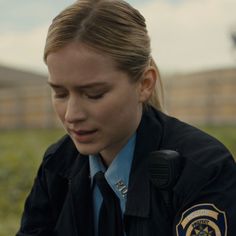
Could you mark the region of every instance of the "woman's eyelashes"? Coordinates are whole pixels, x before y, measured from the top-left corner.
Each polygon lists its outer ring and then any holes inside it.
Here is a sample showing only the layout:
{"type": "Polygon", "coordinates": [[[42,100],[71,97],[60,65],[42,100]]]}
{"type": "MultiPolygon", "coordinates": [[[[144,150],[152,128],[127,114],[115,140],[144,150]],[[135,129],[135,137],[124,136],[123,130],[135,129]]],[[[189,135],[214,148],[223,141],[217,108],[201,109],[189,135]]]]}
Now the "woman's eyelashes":
{"type": "Polygon", "coordinates": [[[90,89],[82,91],[82,95],[86,96],[85,97],[89,99],[96,100],[103,98],[107,92],[108,93],[110,90],[110,88],[95,89],[94,87],[94,89],[90,89]]]}
{"type": "Polygon", "coordinates": [[[97,93],[91,94],[87,93],[87,95],[85,92],[85,96],[90,99],[97,100],[103,98],[103,97],[105,94],[105,92],[101,93],[97,93]]]}
{"type": "Polygon", "coordinates": [[[68,97],[69,93],[69,92],[65,90],[61,90],[53,89],[53,94],[54,98],[59,99],[63,99],[68,97]]]}
{"type": "MultiPolygon", "coordinates": [[[[106,93],[107,92],[104,91],[100,92],[81,92],[78,94],[80,97],[89,98],[87,99],[97,100],[103,98],[106,93]]],[[[53,92],[54,96],[54,98],[59,99],[64,99],[68,97],[69,95],[70,97],[70,92],[66,91],[58,91],[54,90],[53,92]]]]}
{"type": "Polygon", "coordinates": [[[67,97],[69,95],[67,94],[55,94],[54,97],[59,99],[63,99],[67,97]]]}

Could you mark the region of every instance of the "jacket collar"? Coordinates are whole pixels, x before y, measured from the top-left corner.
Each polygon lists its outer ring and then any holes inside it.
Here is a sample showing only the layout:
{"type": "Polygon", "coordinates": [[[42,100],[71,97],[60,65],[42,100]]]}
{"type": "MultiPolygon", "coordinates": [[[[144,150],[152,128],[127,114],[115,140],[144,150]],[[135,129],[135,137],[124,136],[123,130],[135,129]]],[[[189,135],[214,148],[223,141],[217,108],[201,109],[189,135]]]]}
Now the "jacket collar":
{"type": "Polygon", "coordinates": [[[146,111],[144,111],[140,124],[137,131],[137,136],[135,149],[134,154],[134,159],[132,165],[130,176],[129,185],[129,190],[128,194],[125,214],[128,215],[142,217],[148,217],[150,214],[150,184],[147,167],[149,162],[147,162],[149,153],[158,150],[161,142],[162,132],[162,127],[157,117],[158,112],[154,111],[151,107],[148,107],[146,111]]]}

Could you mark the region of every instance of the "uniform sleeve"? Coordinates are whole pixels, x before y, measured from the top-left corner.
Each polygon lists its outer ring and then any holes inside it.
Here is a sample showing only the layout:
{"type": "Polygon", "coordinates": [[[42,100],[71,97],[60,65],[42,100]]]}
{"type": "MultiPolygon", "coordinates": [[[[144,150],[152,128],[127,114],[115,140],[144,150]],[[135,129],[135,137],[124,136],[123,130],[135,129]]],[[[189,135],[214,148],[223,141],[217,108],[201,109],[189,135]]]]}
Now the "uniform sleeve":
{"type": "Polygon", "coordinates": [[[53,220],[47,188],[47,184],[46,179],[45,172],[42,164],[39,169],[37,176],[35,179],[33,186],[29,195],[26,200],[23,214],[22,216],[20,229],[16,236],[53,236],[52,230],[53,226],[52,218],[53,220]]]}
{"type": "Polygon", "coordinates": [[[197,153],[194,153],[191,158],[185,158],[185,164],[180,178],[174,189],[175,195],[174,200],[177,213],[174,222],[173,235],[180,236],[196,236],[200,235],[205,236],[236,236],[236,166],[231,154],[224,148],[218,147],[211,149],[203,149],[197,153]]]}

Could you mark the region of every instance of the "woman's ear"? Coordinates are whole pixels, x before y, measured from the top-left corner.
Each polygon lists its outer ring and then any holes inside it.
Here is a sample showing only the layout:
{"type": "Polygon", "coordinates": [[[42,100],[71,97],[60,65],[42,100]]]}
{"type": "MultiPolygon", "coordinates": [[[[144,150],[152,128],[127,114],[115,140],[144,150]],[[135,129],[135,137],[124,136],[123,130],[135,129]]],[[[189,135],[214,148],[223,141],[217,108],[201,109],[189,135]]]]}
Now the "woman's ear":
{"type": "Polygon", "coordinates": [[[154,91],[156,83],[157,77],[158,76],[157,73],[156,69],[154,67],[150,66],[151,67],[148,67],[144,73],[142,78],[140,82],[140,88],[139,101],[143,103],[148,101],[151,96],[153,91],[154,91]]]}

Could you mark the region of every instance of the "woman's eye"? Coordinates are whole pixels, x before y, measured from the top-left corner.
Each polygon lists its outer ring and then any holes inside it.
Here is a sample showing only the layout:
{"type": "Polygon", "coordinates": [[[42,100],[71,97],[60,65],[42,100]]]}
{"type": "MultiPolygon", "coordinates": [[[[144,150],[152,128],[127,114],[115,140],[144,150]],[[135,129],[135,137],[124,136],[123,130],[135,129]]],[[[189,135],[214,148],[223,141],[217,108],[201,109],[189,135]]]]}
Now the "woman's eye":
{"type": "Polygon", "coordinates": [[[93,100],[99,99],[103,97],[105,93],[100,93],[98,94],[93,94],[95,95],[90,94],[92,95],[88,94],[86,96],[90,99],[95,99],[93,100]]]}
{"type": "Polygon", "coordinates": [[[66,98],[68,94],[66,93],[56,93],[55,92],[54,97],[59,99],[66,98]]]}

